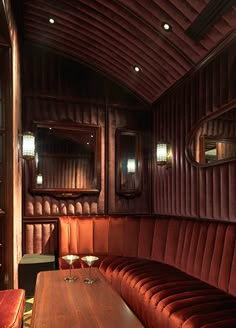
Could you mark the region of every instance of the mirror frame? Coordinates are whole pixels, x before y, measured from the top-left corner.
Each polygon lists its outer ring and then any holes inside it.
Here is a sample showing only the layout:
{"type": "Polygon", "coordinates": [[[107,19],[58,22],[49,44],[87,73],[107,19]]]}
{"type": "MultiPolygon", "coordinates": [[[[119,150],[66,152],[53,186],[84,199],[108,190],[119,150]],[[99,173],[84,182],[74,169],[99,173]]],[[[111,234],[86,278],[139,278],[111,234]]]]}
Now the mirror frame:
{"type": "MultiPolygon", "coordinates": [[[[236,158],[231,158],[220,160],[214,161],[216,162],[206,163],[200,163],[196,161],[192,153],[191,149],[191,145],[194,140],[196,134],[198,130],[202,125],[210,120],[214,119],[236,107],[236,97],[229,102],[221,106],[215,111],[205,116],[198,121],[197,122],[192,128],[187,138],[185,149],[185,154],[189,162],[196,167],[204,168],[231,162],[236,161],[236,158]]],[[[227,138],[223,138],[221,139],[225,139],[227,138]]]]}
{"type": "Polygon", "coordinates": [[[141,136],[139,132],[122,128],[118,128],[116,131],[116,137],[115,135],[116,143],[115,141],[116,146],[115,163],[116,173],[115,177],[116,193],[121,196],[128,198],[133,198],[139,196],[142,192],[142,170],[143,166],[142,159],[142,155],[141,148],[142,150],[141,141],[141,136]],[[136,137],[135,152],[135,158],[137,162],[137,171],[138,187],[133,189],[127,189],[125,190],[121,188],[121,147],[120,140],[122,133],[127,133],[136,137]]]}
{"type": "Polygon", "coordinates": [[[96,188],[50,188],[36,187],[36,161],[35,159],[31,161],[31,188],[30,192],[33,194],[45,194],[53,196],[56,198],[77,198],[83,195],[96,195],[100,193],[101,189],[101,127],[93,125],[78,124],[70,122],[56,122],[52,121],[48,122],[44,122],[34,121],[34,132],[37,139],[37,128],[59,128],[63,130],[70,131],[85,131],[92,134],[96,135],[96,145],[94,163],[94,177],[97,181],[96,188]]]}

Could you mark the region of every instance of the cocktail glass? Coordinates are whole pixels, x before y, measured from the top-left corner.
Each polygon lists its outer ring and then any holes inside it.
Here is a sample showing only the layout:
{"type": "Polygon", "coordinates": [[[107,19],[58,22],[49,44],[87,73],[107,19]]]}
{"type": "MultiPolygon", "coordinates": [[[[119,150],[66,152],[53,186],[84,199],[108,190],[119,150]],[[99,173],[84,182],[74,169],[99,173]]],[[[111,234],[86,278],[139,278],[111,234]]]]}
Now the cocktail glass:
{"type": "Polygon", "coordinates": [[[90,284],[94,283],[96,280],[96,279],[91,277],[91,271],[93,263],[99,259],[97,256],[87,255],[89,256],[85,256],[80,259],[82,260],[88,265],[89,269],[89,271],[88,278],[85,278],[84,281],[85,283],[90,284]]]}
{"type": "Polygon", "coordinates": [[[70,254],[68,255],[62,256],[62,259],[66,261],[69,265],[69,276],[68,276],[63,279],[67,282],[73,282],[78,279],[76,278],[78,277],[73,277],[71,273],[72,265],[75,261],[79,259],[79,256],[70,254]]]}

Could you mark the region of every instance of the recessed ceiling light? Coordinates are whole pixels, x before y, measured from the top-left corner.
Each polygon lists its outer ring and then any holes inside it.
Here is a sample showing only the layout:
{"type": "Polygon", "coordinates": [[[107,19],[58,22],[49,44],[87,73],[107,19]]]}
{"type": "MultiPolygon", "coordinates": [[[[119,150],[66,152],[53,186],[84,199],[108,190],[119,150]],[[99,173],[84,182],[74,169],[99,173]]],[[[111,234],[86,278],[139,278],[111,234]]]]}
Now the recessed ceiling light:
{"type": "Polygon", "coordinates": [[[162,24],[162,28],[166,31],[171,31],[172,28],[171,25],[165,22],[162,24]]]}
{"type": "Polygon", "coordinates": [[[50,18],[49,21],[52,25],[53,24],[55,23],[55,20],[52,18],[50,18]]]}
{"type": "Polygon", "coordinates": [[[136,72],[140,72],[141,70],[141,69],[138,65],[134,65],[133,68],[134,71],[136,72]]]}

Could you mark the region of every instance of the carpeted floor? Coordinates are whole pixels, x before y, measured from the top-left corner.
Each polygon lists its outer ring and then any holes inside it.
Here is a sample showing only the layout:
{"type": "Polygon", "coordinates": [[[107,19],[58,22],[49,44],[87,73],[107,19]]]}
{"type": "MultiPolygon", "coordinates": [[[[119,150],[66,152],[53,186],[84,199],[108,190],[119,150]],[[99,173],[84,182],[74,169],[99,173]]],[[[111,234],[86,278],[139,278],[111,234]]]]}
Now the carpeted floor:
{"type": "Polygon", "coordinates": [[[30,327],[32,311],[33,301],[35,299],[31,298],[28,298],[30,299],[26,299],[25,308],[23,319],[24,325],[23,323],[23,328],[27,328],[30,327]]]}

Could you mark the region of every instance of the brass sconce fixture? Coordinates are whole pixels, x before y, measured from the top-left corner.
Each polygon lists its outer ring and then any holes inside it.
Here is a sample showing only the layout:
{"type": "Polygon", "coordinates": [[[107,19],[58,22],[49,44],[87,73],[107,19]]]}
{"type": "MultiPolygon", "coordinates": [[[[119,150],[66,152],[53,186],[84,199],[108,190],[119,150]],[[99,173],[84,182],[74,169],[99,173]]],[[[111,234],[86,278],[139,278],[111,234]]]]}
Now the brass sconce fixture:
{"type": "Polygon", "coordinates": [[[172,154],[171,145],[166,143],[157,143],[156,152],[156,154],[157,164],[163,166],[163,165],[167,165],[167,167],[169,167],[171,166],[172,158],[172,154]]]}

